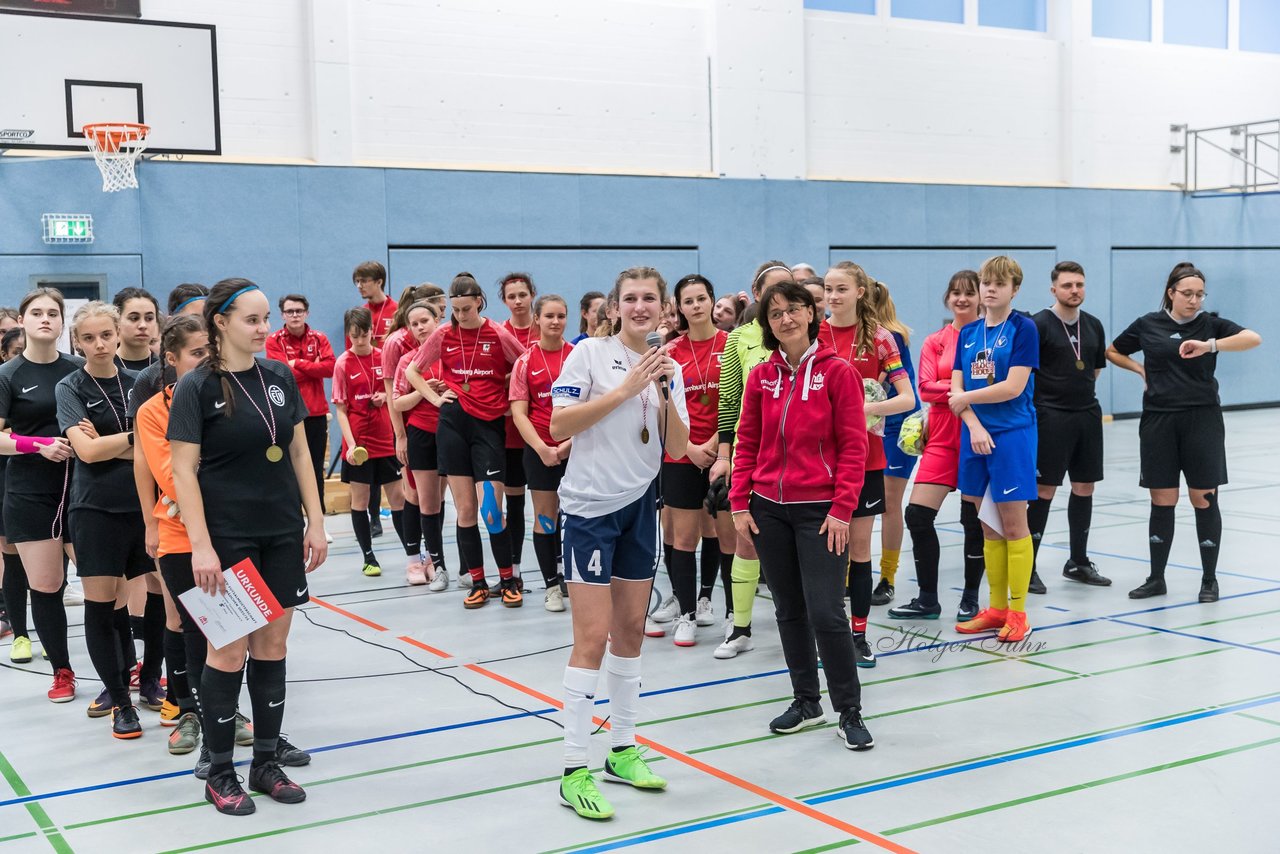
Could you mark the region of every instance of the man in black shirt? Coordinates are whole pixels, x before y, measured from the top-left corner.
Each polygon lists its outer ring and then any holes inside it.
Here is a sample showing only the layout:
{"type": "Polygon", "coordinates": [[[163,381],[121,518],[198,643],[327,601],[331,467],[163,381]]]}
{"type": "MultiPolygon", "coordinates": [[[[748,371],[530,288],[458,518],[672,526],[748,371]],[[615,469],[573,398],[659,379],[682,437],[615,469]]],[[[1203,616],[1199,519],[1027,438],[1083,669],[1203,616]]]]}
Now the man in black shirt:
{"type": "MultiPolygon", "coordinates": [[[[1038,498],[1029,504],[1028,521],[1037,557],[1054,494],[1068,473],[1072,484],[1067,510],[1069,530],[1070,556],[1062,572],[1067,579],[1095,586],[1110,586],[1111,580],[1099,574],[1095,565],[1088,559],[1087,548],[1095,483],[1103,478],[1102,411],[1095,392],[1096,379],[1106,364],[1105,328],[1097,318],[1079,309],[1085,299],[1085,275],[1082,266],[1070,260],[1057,263],[1050,276],[1054,304],[1034,315],[1040,342],[1040,363],[1033,392],[1038,424],[1037,482],[1038,498]]],[[[1034,568],[1029,593],[1043,593],[1047,590],[1034,568]]]]}

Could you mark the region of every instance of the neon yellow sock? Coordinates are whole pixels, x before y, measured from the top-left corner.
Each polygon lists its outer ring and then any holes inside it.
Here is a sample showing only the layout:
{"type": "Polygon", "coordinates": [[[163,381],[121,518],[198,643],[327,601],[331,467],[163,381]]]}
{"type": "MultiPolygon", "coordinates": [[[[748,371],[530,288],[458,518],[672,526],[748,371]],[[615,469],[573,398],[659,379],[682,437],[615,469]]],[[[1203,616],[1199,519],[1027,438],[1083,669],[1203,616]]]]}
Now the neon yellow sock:
{"type": "MultiPolygon", "coordinates": [[[[990,608],[1004,610],[1008,608],[1009,557],[1006,540],[1001,539],[984,539],[983,551],[990,591],[990,608]]],[[[1025,583],[1023,589],[1025,595],[1025,583]]]]}
{"type": "Polygon", "coordinates": [[[1025,611],[1025,599],[1034,565],[1033,539],[1029,536],[1019,539],[1006,542],[1009,592],[1009,608],[1015,611],[1025,611]]]}
{"type": "Polygon", "coordinates": [[[758,559],[750,560],[735,555],[731,569],[732,597],[734,605],[733,625],[738,628],[743,628],[751,625],[753,608],[760,576],[760,563],[758,559]]]}
{"type": "Polygon", "coordinates": [[[881,578],[891,585],[895,584],[896,573],[898,568],[900,557],[900,550],[886,549],[882,549],[882,553],[880,561],[880,570],[881,578]]]}

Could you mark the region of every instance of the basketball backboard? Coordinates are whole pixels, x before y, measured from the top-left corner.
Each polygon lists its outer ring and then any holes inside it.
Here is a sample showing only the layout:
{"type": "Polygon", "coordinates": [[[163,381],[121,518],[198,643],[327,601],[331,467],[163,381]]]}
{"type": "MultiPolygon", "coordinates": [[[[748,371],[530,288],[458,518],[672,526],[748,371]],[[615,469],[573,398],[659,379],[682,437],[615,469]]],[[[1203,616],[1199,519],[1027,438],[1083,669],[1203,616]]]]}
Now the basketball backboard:
{"type": "Polygon", "coordinates": [[[0,10],[0,80],[7,81],[0,88],[0,149],[86,150],[81,127],[94,122],[131,122],[151,125],[148,152],[175,154],[220,154],[217,59],[215,29],[212,25],[0,10]]]}

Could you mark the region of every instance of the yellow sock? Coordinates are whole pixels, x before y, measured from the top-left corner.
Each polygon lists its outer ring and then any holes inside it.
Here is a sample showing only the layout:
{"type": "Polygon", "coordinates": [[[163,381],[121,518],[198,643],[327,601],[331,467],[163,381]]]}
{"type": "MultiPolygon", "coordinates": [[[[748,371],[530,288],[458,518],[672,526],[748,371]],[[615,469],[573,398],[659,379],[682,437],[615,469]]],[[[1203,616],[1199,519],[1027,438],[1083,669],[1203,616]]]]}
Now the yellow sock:
{"type": "MultiPolygon", "coordinates": [[[[990,592],[990,608],[1004,610],[1008,608],[1009,557],[1006,540],[984,539],[983,552],[990,592]]],[[[1025,595],[1026,586],[1024,582],[1023,591],[1025,595]]]]}
{"type": "Polygon", "coordinates": [[[748,560],[735,555],[731,569],[732,595],[734,606],[734,627],[743,628],[751,625],[753,608],[760,576],[760,560],[748,560]]]}
{"type": "Polygon", "coordinates": [[[882,549],[882,553],[880,561],[880,570],[881,578],[891,585],[895,584],[896,573],[898,568],[900,556],[900,550],[886,549],[882,549]]]}
{"type": "Polygon", "coordinates": [[[1015,611],[1025,611],[1025,599],[1034,565],[1033,539],[1029,535],[1020,539],[1006,541],[1007,553],[1008,580],[1009,592],[1009,608],[1015,611]]]}

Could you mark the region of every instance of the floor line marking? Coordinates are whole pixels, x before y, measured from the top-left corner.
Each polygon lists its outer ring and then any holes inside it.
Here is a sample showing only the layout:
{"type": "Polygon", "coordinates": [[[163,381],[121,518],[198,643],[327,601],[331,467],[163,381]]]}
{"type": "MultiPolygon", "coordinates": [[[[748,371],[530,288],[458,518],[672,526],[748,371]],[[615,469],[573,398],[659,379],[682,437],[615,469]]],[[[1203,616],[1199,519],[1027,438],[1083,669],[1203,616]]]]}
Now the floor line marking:
{"type": "Polygon", "coordinates": [[[1280,650],[1275,650],[1198,634],[1180,631],[1175,629],[1158,627],[1141,624],[1127,620],[1115,618],[1108,618],[1110,622],[1140,628],[1150,629],[1159,632],[1176,636],[1190,638],[1273,655],[1280,656],[1280,650]]]}
{"type": "MultiPolygon", "coordinates": [[[[40,828],[40,832],[32,835],[42,835],[58,854],[70,854],[73,850],[64,838],[41,804],[34,802],[28,802],[23,804],[27,812],[40,828]]],[[[30,790],[7,757],[0,753],[0,772],[18,797],[30,795],[30,790]]]]}

